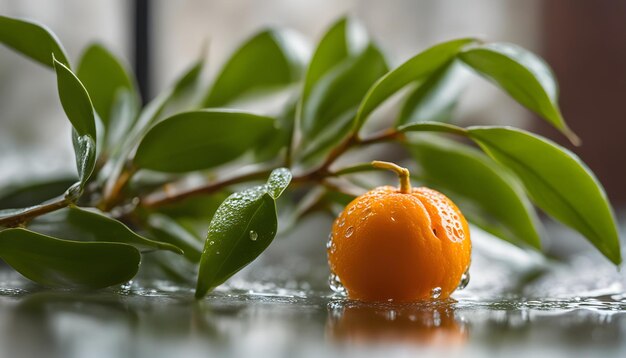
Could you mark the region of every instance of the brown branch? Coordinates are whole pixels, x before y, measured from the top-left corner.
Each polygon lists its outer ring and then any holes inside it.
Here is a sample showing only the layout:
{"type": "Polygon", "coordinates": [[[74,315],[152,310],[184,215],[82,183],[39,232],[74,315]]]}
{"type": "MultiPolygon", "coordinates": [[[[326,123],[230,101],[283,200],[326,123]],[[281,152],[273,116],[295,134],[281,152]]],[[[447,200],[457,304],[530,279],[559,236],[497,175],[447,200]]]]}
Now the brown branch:
{"type": "Polygon", "coordinates": [[[380,133],[365,139],[360,139],[357,143],[358,146],[363,146],[378,143],[400,139],[404,137],[404,133],[400,132],[393,128],[380,132],[380,133]]]}
{"type": "Polygon", "coordinates": [[[222,189],[235,184],[252,180],[265,178],[270,175],[271,170],[266,169],[245,174],[220,181],[209,183],[199,187],[183,190],[177,193],[168,193],[169,189],[165,191],[165,195],[159,198],[150,199],[150,195],[140,199],[140,205],[146,208],[155,208],[169,204],[197,195],[214,193],[222,189]]]}
{"type": "Polygon", "coordinates": [[[135,167],[128,163],[127,162],[121,172],[116,179],[111,189],[108,193],[105,186],[105,194],[103,199],[97,206],[100,210],[108,212],[122,201],[122,195],[123,190],[130,181],[135,173],[139,170],[135,167]]]}
{"type": "Polygon", "coordinates": [[[5,228],[17,227],[25,223],[34,218],[69,206],[71,202],[68,198],[63,197],[54,201],[31,207],[32,208],[27,208],[23,211],[11,216],[0,218],[0,226],[7,227],[5,228]]]}
{"type": "MultiPolygon", "coordinates": [[[[161,197],[155,198],[150,198],[155,194],[151,194],[140,199],[140,205],[146,208],[155,208],[174,203],[196,195],[205,195],[214,193],[232,185],[252,180],[265,178],[271,174],[271,168],[249,173],[219,181],[208,183],[202,186],[183,190],[173,193],[169,190],[162,190],[161,197]]],[[[304,174],[297,176],[293,176],[292,183],[319,182],[326,178],[334,175],[329,171],[329,167],[342,155],[352,147],[368,145],[393,140],[404,135],[394,129],[390,129],[368,138],[364,139],[359,139],[355,133],[345,139],[333,150],[319,167],[304,174]]]]}

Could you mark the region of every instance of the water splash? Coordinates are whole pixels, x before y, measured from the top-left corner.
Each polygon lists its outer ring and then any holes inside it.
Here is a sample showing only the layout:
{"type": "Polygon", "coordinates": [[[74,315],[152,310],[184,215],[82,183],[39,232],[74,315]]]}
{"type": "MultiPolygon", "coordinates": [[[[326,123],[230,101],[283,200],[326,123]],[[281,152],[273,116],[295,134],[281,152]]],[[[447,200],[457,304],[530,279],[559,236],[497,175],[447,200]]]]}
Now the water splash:
{"type": "Polygon", "coordinates": [[[331,290],[337,294],[346,295],[346,290],[339,278],[335,273],[331,273],[329,276],[328,283],[331,290]]]}
{"type": "Polygon", "coordinates": [[[441,287],[436,287],[431,290],[431,297],[432,299],[436,299],[440,297],[442,292],[442,291],[441,287]]]}
{"type": "Polygon", "coordinates": [[[469,267],[463,274],[461,277],[457,290],[462,290],[465,288],[466,288],[470,281],[470,278],[469,267]]]}
{"type": "Polygon", "coordinates": [[[329,234],[328,239],[326,243],[326,248],[328,252],[334,244],[333,241],[334,238],[332,234],[333,233],[329,234]]]}

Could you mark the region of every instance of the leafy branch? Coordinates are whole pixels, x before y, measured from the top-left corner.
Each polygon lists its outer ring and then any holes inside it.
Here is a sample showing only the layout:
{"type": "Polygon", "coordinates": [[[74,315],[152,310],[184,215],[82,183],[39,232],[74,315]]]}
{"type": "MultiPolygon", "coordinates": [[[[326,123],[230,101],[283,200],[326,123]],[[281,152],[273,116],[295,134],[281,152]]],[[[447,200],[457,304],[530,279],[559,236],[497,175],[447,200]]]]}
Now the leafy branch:
{"type": "Polygon", "coordinates": [[[137,275],[140,264],[163,276],[190,282],[197,271],[196,297],[201,297],[262,254],[279,232],[277,204],[293,206],[291,222],[296,223],[315,210],[339,210],[353,198],[354,174],[376,169],[365,163],[335,169],[337,160],[347,154],[382,142],[400,144],[420,180],[450,196],[474,225],[518,246],[540,249],[543,230],[535,206],[580,233],[614,264],[622,263],[614,213],[600,183],[576,155],[549,140],[523,130],[499,126],[456,127],[454,109],[463,88],[458,70],[465,68],[486,79],[563,133],[572,143],[581,144],[560,113],[556,80],[547,64],[531,52],[509,43],[486,43],[470,37],[440,43],[416,55],[396,68],[390,69],[383,53],[356,21],[345,17],[334,23],[319,41],[310,60],[303,56],[301,41],[281,30],[263,30],[243,43],[229,58],[206,93],[200,79],[205,60],[197,58],[173,85],[141,109],[135,82],[125,63],[99,44],[90,45],[79,60],[76,72],[55,35],[37,23],[0,16],[0,43],[55,71],[60,102],[71,124],[78,180],[63,196],[57,180],[0,189],[0,257],[24,276],[46,286],[99,288],[122,283],[137,275]],[[381,106],[404,91],[398,117],[382,127],[379,117],[381,106]],[[258,111],[225,109],[243,102],[251,109],[261,102],[281,104],[258,111]],[[240,174],[218,175],[225,167],[254,167],[240,174]],[[365,135],[370,124],[386,130],[365,135]]]}

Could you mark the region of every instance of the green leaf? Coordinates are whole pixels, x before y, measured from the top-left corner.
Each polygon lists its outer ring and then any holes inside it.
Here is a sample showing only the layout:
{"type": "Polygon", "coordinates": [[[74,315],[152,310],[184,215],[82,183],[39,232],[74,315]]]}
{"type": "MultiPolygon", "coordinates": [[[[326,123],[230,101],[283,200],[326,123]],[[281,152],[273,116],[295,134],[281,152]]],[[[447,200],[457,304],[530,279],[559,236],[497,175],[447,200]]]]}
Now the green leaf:
{"type": "Polygon", "coordinates": [[[80,242],[63,240],[43,235],[24,229],[8,229],[0,232],[0,258],[24,276],[33,281],[46,286],[57,287],[71,287],[96,289],[126,282],[133,278],[137,272],[140,262],[140,252],[132,246],[126,244],[103,242],[80,242]]]}
{"type": "Polygon", "coordinates": [[[162,93],[163,97],[162,106],[153,120],[152,123],[175,114],[185,111],[194,110],[200,108],[200,88],[202,84],[202,73],[204,66],[204,58],[201,58],[189,66],[173,84],[170,88],[162,93]]]}
{"type": "Polygon", "coordinates": [[[267,192],[264,185],[233,194],[223,202],[210,223],[206,242],[200,263],[198,281],[196,289],[196,297],[201,298],[210,290],[218,286],[257,257],[267,248],[274,238],[277,231],[277,218],[275,201],[267,192]]]}
{"type": "Polygon", "coordinates": [[[200,76],[204,67],[204,59],[202,58],[192,64],[175,82],[172,88],[173,97],[176,97],[191,89],[195,88],[199,82],[200,76]]]}
{"type": "Polygon", "coordinates": [[[109,152],[115,152],[120,149],[125,139],[132,130],[138,112],[136,96],[128,90],[121,87],[116,93],[113,102],[110,115],[110,120],[108,128],[106,131],[106,147],[109,152]]]}
{"type": "Polygon", "coordinates": [[[301,145],[299,147],[304,149],[298,157],[300,162],[309,165],[330,152],[334,146],[339,144],[343,138],[346,138],[352,127],[353,121],[356,111],[355,109],[339,117],[333,122],[328,125],[318,136],[303,137],[301,145]],[[310,140],[310,144],[306,142],[310,140]]]}
{"type": "Polygon", "coordinates": [[[184,256],[191,262],[199,262],[202,251],[202,241],[186,228],[178,223],[177,221],[167,216],[159,214],[151,214],[148,219],[148,225],[150,234],[158,240],[164,242],[166,242],[181,248],[184,252],[184,256]]]}
{"type": "Polygon", "coordinates": [[[568,127],[562,117],[558,104],[558,86],[551,69],[544,61],[532,53],[516,45],[505,43],[493,43],[472,47],[459,54],[460,59],[483,76],[500,87],[521,104],[536,113],[562,132],[573,144],[577,144],[581,141],[568,127]]]}
{"type": "Polygon", "coordinates": [[[503,127],[469,127],[468,132],[469,136],[480,145],[483,150],[502,165],[512,170],[523,182],[532,200],[542,209],[555,218],[581,233],[602,253],[615,264],[619,264],[621,260],[619,237],[613,212],[603,188],[594,175],[576,155],[564,148],[546,139],[522,130],[503,127]]]}
{"type": "Polygon", "coordinates": [[[255,148],[254,154],[256,162],[262,162],[276,159],[283,149],[290,148],[293,142],[294,130],[296,119],[296,114],[299,101],[295,98],[288,102],[276,119],[276,129],[266,134],[265,138],[261,139],[261,142],[266,143],[262,146],[255,148]]]}
{"type": "Polygon", "coordinates": [[[220,109],[204,110],[183,113],[175,115],[156,124],[145,136],[138,147],[134,162],[139,168],[149,169],[166,172],[184,172],[214,167],[228,162],[235,159],[243,154],[249,149],[258,145],[261,138],[274,128],[274,119],[245,112],[220,109]]]}
{"type": "Polygon", "coordinates": [[[76,130],[72,130],[72,138],[75,155],[76,164],[80,182],[82,187],[89,179],[94,170],[96,162],[96,144],[93,138],[89,135],[79,136],[76,130]]]}
{"type": "Polygon", "coordinates": [[[200,75],[204,62],[203,60],[199,60],[175,82],[173,86],[163,92],[154,99],[143,109],[133,125],[131,130],[124,136],[124,139],[119,146],[115,146],[111,155],[112,158],[100,172],[100,180],[104,180],[109,179],[105,186],[107,191],[111,189],[115,184],[116,179],[121,173],[124,167],[127,163],[127,159],[131,154],[147,131],[154,123],[158,122],[163,113],[166,109],[185,96],[195,88],[199,81],[200,75]]]}
{"type": "Polygon", "coordinates": [[[366,31],[360,23],[348,17],[343,17],[333,24],[321,39],[311,59],[306,75],[302,98],[304,102],[315,85],[324,75],[348,58],[354,57],[365,49],[368,42],[368,37],[366,31]]]}
{"type": "Polygon", "coordinates": [[[96,127],[94,113],[91,101],[88,93],[78,78],[74,75],[70,69],[54,58],[54,66],[57,76],[57,82],[59,95],[62,106],[69,120],[74,128],[80,136],[90,135],[95,141],[96,135],[96,127]]]}
{"type": "Polygon", "coordinates": [[[255,259],[267,248],[276,235],[278,226],[276,208],[276,200],[290,183],[292,176],[287,168],[279,168],[272,171],[266,184],[258,186],[230,195],[220,206],[211,221],[201,259],[196,294],[196,298],[201,298],[210,290],[218,286],[255,259]]]}
{"type": "Polygon", "coordinates": [[[197,270],[197,262],[192,262],[182,256],[172,255],[170,252],[158,251],[142,257],[141,271],[138,275],[137,280],[148,280],[146,281],[156,280],[161,281],[165,280],[172,284],[188,287],[195,285],[197,270]]]}
{"type": "Polygon", "coordinates": [[[425,122],[411,123],[404,125],[398,127],[397,130],[401,132],[420,132],[424,131],[431,132],[438,132],[454,134],[464,136],[468,135],[467,134],[465,129],[451,124],[437,122],[433,122],[423,121],[425,122]]]}
{"type": "MultiPolygon", "coordinates": [[[[158,207],[155,211],[150,211],[149,224],[153,215],[164,216],[176,222],[176,224],[197,237],[202,242],[204,242],[209,223],[218,208],[221,204],[232,192],[228,191],[222,191],[209,195],[199,195],[190,197],[183,200],[158,207]]],[[[166,238],[158,237],[160,241],[173,242],[166,238]]],[[[187,256],[187,249],[181,246],[187,256]]]]}
{"type": "Polygon", "coordinates": [[[93,44],[84,52],[78,66],[77,75],[91,96],[94,108],[99,115],[107,129],[110,127],[111,117],[111,113],[117,94],[120,89],[125,89],[131,94],[134,101],[133,105],[137,107],[139,103],[134,83],[125,66],[117,58],[101,45],[97,44],[93,44]]]}
{"type": "Polygon", "coordinates": [[[69,207],[36,218],[27,225],[27,228],[36,232],[54,237],[59,237],[67,240],[78,241],[118,242],[132,245],[141,250],[147,251],[156,249],[172,251],[179,254],[183,253],[181,249],[169,243],[164,243],[147,239],[135,233],[122,223],[116,220],[95,211],[87,210],[76,207],[69,207]]]}
{"type": "Polygon", "coordinates": [[[6,186],[0,189],[0,209],[21,208],[36,205],[63,194],[67,189],[77,181],[76,177],[59,177],[46,180],[41,179],[24,182],[6,186]]]}
{"type": "Polygon", "coordinates": [[[127,138],[127,146],[134,146],[150,127],[159,121],[168,107],[172,106],[177,102],[195,90],[200,80],[200,75],[204,66],[204,60],[201,59],[197,61],[178,78],[171,87],[164,91],[144,107],[131,134],[127,138]]]}
{"type": "Polygon", "coordinates": [[[357,57],[343,63],[331,71],[321,79],[312,90],[308,100],[303,103],[302,114],[302,128],[306,135],[310,137],[317,135],[334,122],[343,117],[351,120],[355,110],[363,96],[374,82],[388,70],[384,57],[375,46],[371,45],[357,57]],[[348,116],[345,114],[353,114],[348,116]]]}
{"type": "Polygon", "coordinates": [[[270,29],[262,32],[245,42],[229,59],[219,74],[212,88],[204,100],[204,107],[217,107],[222,106],[252,92],[267,89],[273,89],[291,84],[299,80],[303,73],[304,58],[302,49],[303,45],[299,39],[289,32],[270,29]]]}
{"type": "Polygon", "coordinates": [[[410,140],[409,149],[418,163],[420,180],[450,196],[469,220],[485,230],[501,238],[518,245],[526,244],[539,249],[541,245],[538,230],[542,226],[532,205],[527,197],[521,182],[508,171],[480,152],[468,146],[438,136],[421,135],[410,140]]]}
{"type": "Polygon", "coordinates": [[[373,171],[379,171],[383,169],[375,167],[374,167],[370,161],[366,163],[361,163],[342,168],[338,170],[333,172],[333,176],[339,176],[358,173],[373,171]]]}
{"type": "Polygon", "coordinates": [[[273,199],[277,199],[283,192],[288,186],[292,179],[292,174],[288,168],[279,168],[272,171],[269,178],[267,182],[267,192],[273,199]]]}
{"type": "Polygon", "coordinates": [[[219,206],[232,192],[221,191],[210,195],[200,195],[188,197],[183,200],[165,205],[158,208],[158,213],[164,214],[175,219],[184,218],[191,218],[206,221],[210,220],[219,206]]]}
{"type": "Polygon", "coordinates": [[[429,77],[423,82],[408,96],[403,105],[396,124],[400,125],[410,123],[426,121],[450,122],[461,93],[465,86],[464,68],[457,61],[453,61],[448,65],[444,66],[429,77]]]}
{"type": "Polygon", "coordinates": [[[313,88],[307,101],[301,104],[301,127],[303,132],[301,158],[305,162],[318,157],[347,135],[352,127],[357,107],[362,98],[374,82],[388,70],[384,57],[375,46],[369,45],[358,57],[348,59],[321,78],[313,88]]]}
{"type": "Polygon", "coordinates": [[[355,123],[355,129],[360,129],[372,112],[387,99],[400,90],[411,83],[418,81],[422,81],[444,66],[448,65],[455,57],[462,48],[476,42],[476,40],[468,38],[466,39],[460,39],[442,43],[428,49],[410,59],[378,80],[369,90],[360,104],[355,123]]]}
{"type": "Polygon", "coordinates": [[[210,195],[202,195],[192,196],[176,202],[167,204],[158,208],[158,213],[164,214],[175,219],[182,218],[191,218],[204,220],[210,220],[219,206],[232,192],[221,191],[210,195]]]}
{"type": "Polygon", "coordinates": [[[0,16],[0,43],[1,43],[46,66],[53,67],[52,54],[60,62],[70,68],[70,65],[65,52],[60,42],[54,34],[45,26],[34,22],[12,18],[4,16],[0,16]]]}

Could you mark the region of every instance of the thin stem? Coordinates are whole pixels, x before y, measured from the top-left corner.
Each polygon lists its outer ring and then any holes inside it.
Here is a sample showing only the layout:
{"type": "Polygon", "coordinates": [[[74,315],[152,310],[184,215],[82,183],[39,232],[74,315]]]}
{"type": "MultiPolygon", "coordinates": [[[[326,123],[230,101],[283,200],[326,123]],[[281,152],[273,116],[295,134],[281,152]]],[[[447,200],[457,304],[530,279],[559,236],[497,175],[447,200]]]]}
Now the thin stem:
{"type": "Polygon", "coordinates": [[[370,164],[377,168],[390,170],[394,172],[399,176],[400,182],[400,192],[406,194],[411,192],[410,176],[410,172],[407,168],[401,167],[394,163],[382,161],[374,161],[370,164]]]}
{"type": "Polygon", "coordinates": [[[151,199],[149,197],[141,199],[140,203],[143,207],[150,208],[155,208],[176,202],[200,194],[211,194],[231,185],[252,180],[264,178],[270,175],[271,170],[266,169],[254,172],[216,182],[211,183],[198,187],[185,190],[175,193],[168,194],[168,190],[165,191],[165,196],[159,198],[151,199]]]}
{"type": "Polygon", "coordinates": [[[124,188],[128,183],[132,177],[137,171],[137,168],[131,166],[127,166],[120,174],[113,186],[108,196],[104,198],[103,202],[98,205],[99,208],[104,211],[108,211],[120,202],[121,193],[124,188]]]}
{"type": "Polygon", "coordinates": [[[336,147],[332,150],[328,156],[322,164],[318,169],[318,171],[326,171],[340,156],[346,152],[360,141],[356,133],[349,136],[336,147]]]}
{"type": "Polygon", "coordinates": [[[367,162],[369,163],[361,163],[354,165],[342,168],[338,170],[329,172],[328,176],[336,177],[345,175],[350,174],[365,172],[371,171],[375,171],[378,169],[373,167],[372,167],[371,163],[367,162]]]}
{"type": "Polygon", "coordinates": [[[72,203],[71,200],[65,197],[62,197],[53,201],[29,208],[15,215],[0,218],[0,226],[7,227],[7,228],[20,226],[21,225],[36,217],[58,210],[64,208],[68,206],[72,203]]]}
{"type": "Polygon", "coordinates": [[[390,141],[397,139],[400,139],[404,137],[404,133],[398,131],[392,128],[384,131],[378,134],[365,139],[361,139],[358,141],[358,145],[361,146],[390,141]]]}
{"type": "Polygon", "coordinates": [[[400,138],[404,134],[392,128],[362,140],[356,133],[354,133],[348,137],[335,148],[329,155],[319,169],[327,169],[342,155],[352,148],[359,146],[364,146],[389,141],[400,138]]]}
{"type": "MultiPolygon", "coordinates": [[[[231,185],[253,180],[266,178],[271,172],[271,170],[265,169],[259,171],[250,173],[216,182],[208,183],[202,186],[185,190],[175,193],[171,193],[171,190],[162,190],[163,194],[157,198],[151,198],[152,194],[140,199],[140,205],[147,208],[155,208],[177,202],[196,195],[204,195],[214,193],[231,185]]],[[[333,150],[319,167],[311,171],[293,178],[292,183],[320,182],[328,177],[337,175],[328,170],[331,165],[342,155],[350,149],[356,146],[363,146],[392,140],[400,137],[404,134],[392,129],[365,139],[360,139],[356,134],[352,134],[343,141],[333,150]]],[[[170,186],[167,183],[164,187],[170,186]]]]}

